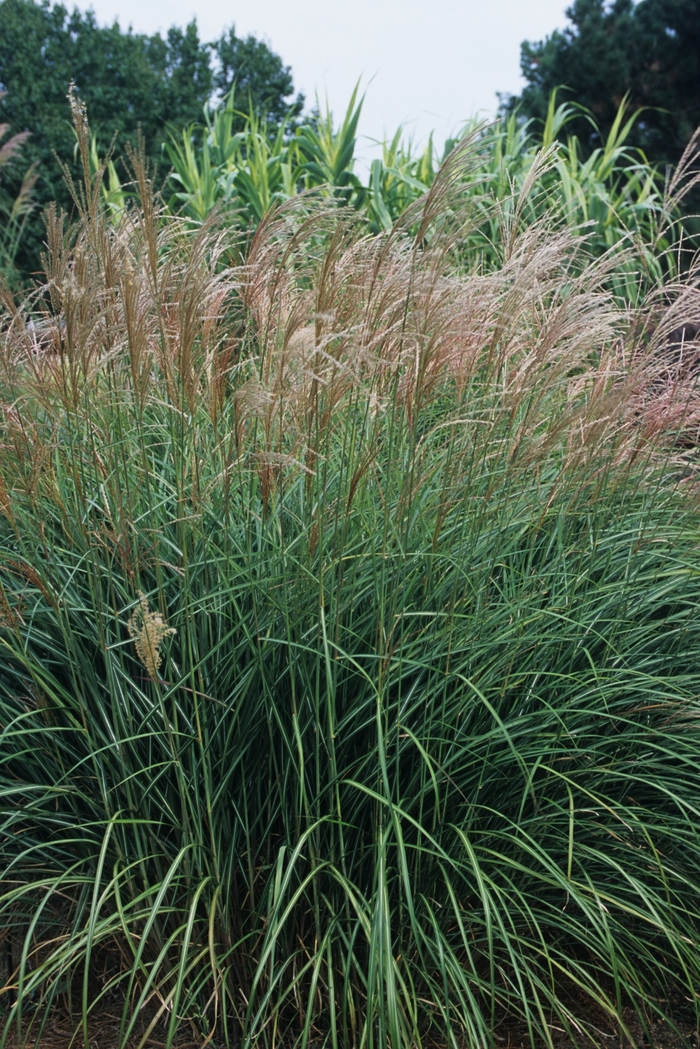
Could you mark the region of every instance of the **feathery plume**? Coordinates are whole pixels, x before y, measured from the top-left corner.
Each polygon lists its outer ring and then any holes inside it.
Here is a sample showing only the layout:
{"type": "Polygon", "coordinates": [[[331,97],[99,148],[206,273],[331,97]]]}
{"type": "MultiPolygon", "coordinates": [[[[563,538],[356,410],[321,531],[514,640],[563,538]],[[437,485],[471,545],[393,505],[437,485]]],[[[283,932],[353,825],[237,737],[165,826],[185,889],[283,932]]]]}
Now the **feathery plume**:
{"type": "Polygon", "coordinates": [[[160,646],[165,637],[176,634],[175,629],[168,627],[160,613],[149,610],[148,598],[143,592],[139,591],[139,601],[127,624],[129,635],[134,640],[137,656],[146,669],[152,681],[157,684],[158,672],[162,659],[160,646]]]}

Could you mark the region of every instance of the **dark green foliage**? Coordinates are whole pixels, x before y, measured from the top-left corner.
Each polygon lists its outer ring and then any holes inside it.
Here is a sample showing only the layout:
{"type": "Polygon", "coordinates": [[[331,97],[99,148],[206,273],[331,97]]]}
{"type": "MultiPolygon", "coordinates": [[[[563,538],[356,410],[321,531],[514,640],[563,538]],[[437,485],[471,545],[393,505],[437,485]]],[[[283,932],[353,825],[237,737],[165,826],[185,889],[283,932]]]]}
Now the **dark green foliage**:
{"type": "MultiPolygon", "coordinates": [[[[294,91],[289,70],[266,44],[249,37],[240,41],[232,29],[215,44],[201,42],[195,21],[183,30],[173,26],[164,37],[143,35],[122,29],[117,22],[110,26],[98,26],[93,12],[82,13],[45,0],[0,0],[0,89],[7,92],[0,105],[0,121],[9,123],[12,132],[32,132],[24,153],[26,161],[36,163],[39,177],[35,195],[40,206],[55,201],[69,209],[72,201],[63,180],[61,164],[74,168],[75,143],[66,96],[71,80],[88,108],[92,126],[103,151],[115,140],[118,153],[136,142],[140,127],[151,164],[159,163],[167,125],[182,127],[201,118],[203,105],[217,89],[229,88],[235,78],[245,94],[245,106],[280,119],[290,110],[284,99],[294,91]]],[[[39,208],[23,244],[19,265],[27,271],[37,270],[44,235],[39,208]]]]}
{"type": "Polygon", "coordinates": [[[303,95],[298,95],[293,105],[286,101],[294,91],[290,66],[284,66],[281,59],[263,42],[250,35],[243,39],[236,36],[235,31],[232,27],[214,44],[219,65],[214,78],[216,89],[221,97],[226,96],[235,83],[237,104],[242,110],[265,114],[273,125],[300,113],[304,100],[303,95]]]}
{"type": "MultiPolygon", "coordinates": [[[[604,134],[611,127],[622,99],[628,93],[632,110],[646,107],[631,136],[630,143],[642,147],[653,161],[676,162],[696,127],[700,124],[700,0],[642,0],[636,5],[630,0],[575,0],[567,12],[572,25],[537,43],[526,42],[522,45],[521,67],[528,84],[521,96],[508,102],[526,115],[544,120],[551,91],[560,86],[567,86],[573,99],[590,110],[604,134]]],[[[592,147],[600,142],[596,129],[583,117],[566,128],[592,147]]]]}

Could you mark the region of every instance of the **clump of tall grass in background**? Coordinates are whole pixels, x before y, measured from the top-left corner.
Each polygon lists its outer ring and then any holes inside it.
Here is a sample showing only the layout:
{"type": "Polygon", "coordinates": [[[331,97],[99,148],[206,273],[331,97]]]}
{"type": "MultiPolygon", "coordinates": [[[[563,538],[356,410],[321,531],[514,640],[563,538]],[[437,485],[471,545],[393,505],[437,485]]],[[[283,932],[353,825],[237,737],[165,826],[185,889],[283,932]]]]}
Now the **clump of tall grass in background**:
{"type": "Polygon", "coordinates": [[[6,297],[1,332],[0,550],[2,929],[13,963],[6,998],[6,1036],[38,1039],[53,1009],[73,1016],[87,1045],[92,1019],[119,1003],[117,1046],[155,1034],[169,1047],[184,1028],[197,1039],[248,1045],[412,1046],[422,1041],[489,1046],[507,1030],[548,1045],[557,1026],[576,1040],[627,1030],[630,1007],[646,1028],[660,1015],[672,1023],[678,995],[696,1018],[700,967],[700,802],[698,514],[693,444],[698,415],[692,379],[664,344],[698,308],[697,270],[646,306],[621,307],[610,278],[629,256],[590,257],[584,237],[526,206],[531,182],[506,203],[470,180],[481,145],[468,139],[397,225],[371,238],[352,214],[305,195],[263,218],[242,264],[226,268],[229,233],[207,220],[197,230],[160,210],[142,169],[136,172],[141,202],[104,216],[98,180],[88,184],[80,226],[68,232],[50,216],[46,282],[20,307],[6,297]],[[482,235],[484,214],[497,224],[497,265],[472,263],[464,246],[482,235]],[[655,410],[675,374],[674,416],[655,410]]]}
{"type": "MultiPolygon", "coordinates": [[[[32,165],[25,171],[19,191],[16,195],[10,194],[2,184],[4,176],[21,153],[22,147],[30,135],[26,131],[9,136],[9,125],[0,122],[0,279],[11,283],[16,278],[15,267],[15,260],[27,220],[34,206],[32,197],[37,178],[36,170],[32,165]]],[[[0,91],[0,101],[6,92],[0,91]]]]}

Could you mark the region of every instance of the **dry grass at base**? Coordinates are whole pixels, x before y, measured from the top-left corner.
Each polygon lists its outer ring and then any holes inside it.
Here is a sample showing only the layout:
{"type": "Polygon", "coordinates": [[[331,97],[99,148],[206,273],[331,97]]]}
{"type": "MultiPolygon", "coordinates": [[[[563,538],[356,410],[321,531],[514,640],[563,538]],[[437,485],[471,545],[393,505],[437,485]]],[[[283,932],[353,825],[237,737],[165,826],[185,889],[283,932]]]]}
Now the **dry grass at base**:
{"type": "MultiPolygon", "coordinates": [[[[650,1022],[645,1031],[633,1010],[626,1008],[623,1012],[624,1021],[631,1038],[613,1031],[605,1014],[589,1014],[589,1022],[599,1030],[600,1041],[596,1042],[583,1038],[577,1042],[572,1041],[563,1030],[554,1024],[550,1026],[552,1049],[598,1049],[602,1045],[608,1049],[674,1049],[696,1049],[700,1044],[700,1036],[694,1025],[692,1017],[684,1018],[681,1011],[674,1027],[659,1020],[650,1022]]],[[[18,1041],[11,1035],[6,1043],[7,1049],[83,1049],[82,1030],[76,1031],[76,1023],[56,1010],[49,1020],[44,1034],[38,1043],[31,1040],[18,1041]]],[[[88,1049],[116,1049],[120,1015],[119,1007],[111,1015],[108,1006],[101,1015],[92,1019],[88,1028],[88,1049]]],[[[503,1022],[499,1025],[493,1039],[497,1049],[532,1049],[526,1029],[503,1022]]],[[[190,1036],[182,1029],[173,1045],[173,1049],[237,1049],[239,1043],[234,1040],[228,1044],[219,1037],[211,1040],[190,1036]]],[[[166,1049],[165,1032],[156,1032],[142,1041],[148,1022],[147,1017],[123,1049],[166,1049]]],[[[427,1039],[420,1049],[448,1049],[446,1044],[427,1039]]],[[[326,1043],[321,1038],[309,1041],[309,1049],[322,1049],[326,1043]]],[[[546,1043],[537,1041],[534,1049],[545,1049],[546,1043]]],[[[462,1049],[470,1049],[466,1043],[462,1049]]]]}

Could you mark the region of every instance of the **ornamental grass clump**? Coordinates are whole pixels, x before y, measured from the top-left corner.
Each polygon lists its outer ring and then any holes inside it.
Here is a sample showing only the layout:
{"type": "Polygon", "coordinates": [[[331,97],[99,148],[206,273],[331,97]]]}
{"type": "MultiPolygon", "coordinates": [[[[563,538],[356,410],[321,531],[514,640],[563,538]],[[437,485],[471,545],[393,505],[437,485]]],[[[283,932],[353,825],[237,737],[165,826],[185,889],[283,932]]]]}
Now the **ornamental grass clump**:
{"type": "Polygon", "coordinates": [[[485,273],[464,263],[474,210],[448,169],[400,226],[369,239],[342,210],[304,196],[263,220],[242,263],[231,266],[227,232],[205,223],[195,234],[160,212],[141,171],[141,202],[106,220],[91,186],[79,226],[67,233],[50,217],[46,281],[23,306],[6,299],[0,333],[0,718],[2,878],[0,920],[9,976],[2,996],[5,1039],[39,1042],[52,1016],[66,1017],[86,1045],[105,1015],[112,1046],[194,1042],[246,1046],[412,1047],[422,1042],[489,1047],[508,1037],[548,1046],[560,1029],[576,1042],[632,1037],[631,1022],[697,1023],[700,919],[699,547],[692,368],[677,380],[672,415],[656,410],[668,386],[662,348],[698,304],[697,273],[643,309],[622,311],[609,289],[616,255],[590,260],[581,236],[524,221],[516,201],[500,242],[501,264],[485,273]]]}

